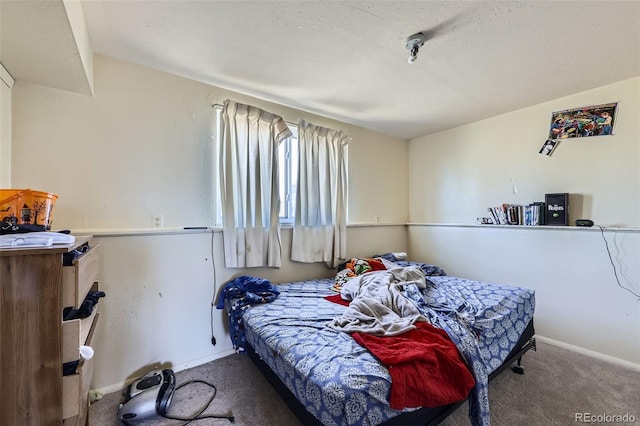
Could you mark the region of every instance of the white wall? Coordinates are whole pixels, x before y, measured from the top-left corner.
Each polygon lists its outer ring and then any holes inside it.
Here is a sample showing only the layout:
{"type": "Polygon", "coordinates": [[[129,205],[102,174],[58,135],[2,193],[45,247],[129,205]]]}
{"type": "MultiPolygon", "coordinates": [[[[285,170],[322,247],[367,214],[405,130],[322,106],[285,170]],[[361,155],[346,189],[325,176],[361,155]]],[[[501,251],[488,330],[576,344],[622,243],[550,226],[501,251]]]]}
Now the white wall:
{"type": "Polygon", "coordinates": [[[12,105],[12,98],[11,91],[15,81],[0,62],[0,188],[11,188],[11,127],[12,105]]]}
{"type": "Polygon", "coordinates": [[[472,226],[477,216],[487,216],[486,207],[503,203],[525,203],[544,200],[544,193],[570,192],[570,224],[577,218],[588,218],[605,227],[622,226],[627,229],[606,229],[605,234],[621,283],[640,294],[640,143],[640,77],[638,77],[411,141],[409,147],[410,181],[410,222],[424,224],[409,227],[409,249],[415,256],[441,265],[451,275],[528,287],[536,290],[536,329],[540,335],[632,363],[640,364],[640,300],[618,286],[602,236],[597,228],[587,230],[570,227],[561,229],[479,226],[472,226]],[[538,151],[546,137],[552,111],[615,101],[619,102],[615,135],[563,140],[551,157],[539,156],[538,151]],[[516,183],[519,193],[513,194],[511,179],[516,183]]]}
{"type": "Polygon", "coordinates": [[[283,267],[276,269],[226,270],[224,265],[221,233],[180,231],[185,226],[209,226],[213,224],[212,168],[214,103],[222,103],[226,98],[249,103],[282,115],[285,120],[295,122],[302,118],[319,125],[345,130],[354,139],[349,148],[349,208],[348,255],[371,255],[385,251],[407,251],[406,226],[352,226],[376,220],[390,224],[404,224],[408,217],[407,142],[345,124],[186,79],[96,55],[94,59],[94,96],[90,97],[17,81],[13,93],[13,140],[12,185],[17,188],[26,187],[58,194],[53,228],[94,231],[103,249],[103,288],[108,296],[100,303],[101,323],[96,336],[96,363],[93,387],[108,391],[116,390],[129,375],[150,364],[167,362],[180,369],[228,354],[231,348],[222,312],[214,311],[214,333],[219,344],[210,345],[210,305],[214,291],[212,251],[216,266],[215,285],[218,290],[232,277],[247,274],[262,276],[278,283],[334,274],[323,265],[307,265],[288,261],[292,231],[283,230],[283,267]],[[146,234],[137,230],[150,227],[152,214],[163,214],[166,233],[146,234]],[[378,203],[381,194],[387,202],[378,203]]]}
{"type": "MultiPolygon", "coordinates": [[[[537,334],[555,340],[635,364],[640,368],[640,300],[618,286],[600,230],[576,230],[447,226],[427,225],[409,227],[409,251],[421,260],[439,264],[450,275],[529,288],[536,291],[536,309],[534,321],[537,334]]],[[[610,232],[605,233],[621,284],[640,294],[640,272],[639,268],[640,232],[610,232]]]]}
{"type": "Polygon", "coordinates": [[[486,208],[506,202],[525,204],[535,201],[544,201],[544,193],[568,192],[572,195],[570,201],[570,223],[577,218],[588,218],[601,225],[640,226],[640,102],[640,76],[620,82],[432,135],[410,141],[410,217],[412,222],[474,223],[477,216],[488,216],[486,208]],[[619,102],[614,135],[563,140],[550,158],[537,153],[547,137],[552,111],[611,102],[619,102]],[[517,195],[512,192],[512,178],[518,190],[517,195]]]}
{"type": "Polygon", "coordinates": [[[353,140],[349,147],[349,223],[374,222],[375,215],[384,223],[405,223],[408,217],[407,142],[342,123],[263,101],[183,78],[103,57],[97,55],[94,59],[94,96],[90,97],[17,81],[14,90],[13,185],[59,194],[53,221],[56,228],[94,229],[117,228],[150,228],[153,214],[163,214],[165,227],[204,226],[213,224],[212,173],[214,105],[228,98],[262,107],[283,116],[286,121],[297,122],[301,118],[320,125],[344,130],[353,140]],[[385,194],[387,203],[377,203],[379,194],[385,194]]]}

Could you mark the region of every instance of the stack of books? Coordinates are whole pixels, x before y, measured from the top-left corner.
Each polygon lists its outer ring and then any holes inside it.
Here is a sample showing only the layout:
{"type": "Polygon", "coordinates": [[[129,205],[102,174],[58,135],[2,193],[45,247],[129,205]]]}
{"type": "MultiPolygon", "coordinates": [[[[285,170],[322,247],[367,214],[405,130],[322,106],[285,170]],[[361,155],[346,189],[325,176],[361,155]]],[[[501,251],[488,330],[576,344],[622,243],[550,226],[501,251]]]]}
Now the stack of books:
{"type": "Polygon", "coordinates": [[[503,204],[494,207],[490,207],[487,209],[494,224],[511,225],[523,225],[530,226],[545,225],[545,202],[535,202],[527,205],[509,204],[503,204]]]}

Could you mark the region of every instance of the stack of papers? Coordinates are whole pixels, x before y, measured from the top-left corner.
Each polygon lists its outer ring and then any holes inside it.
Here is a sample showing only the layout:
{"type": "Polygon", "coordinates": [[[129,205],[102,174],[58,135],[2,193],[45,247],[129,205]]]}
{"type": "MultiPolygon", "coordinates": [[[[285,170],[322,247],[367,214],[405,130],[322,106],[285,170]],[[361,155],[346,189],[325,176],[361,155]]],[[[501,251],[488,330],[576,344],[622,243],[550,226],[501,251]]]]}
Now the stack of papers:
{"type": "Polygon", "coordinates": [[[36,232],[17,234],[0,235],[0,248],[12,248],[17,247],[22,248],[47,247],[59,244],[70,244],[76,241],[74,235],[43,231],[41,232],[36,232]]]}

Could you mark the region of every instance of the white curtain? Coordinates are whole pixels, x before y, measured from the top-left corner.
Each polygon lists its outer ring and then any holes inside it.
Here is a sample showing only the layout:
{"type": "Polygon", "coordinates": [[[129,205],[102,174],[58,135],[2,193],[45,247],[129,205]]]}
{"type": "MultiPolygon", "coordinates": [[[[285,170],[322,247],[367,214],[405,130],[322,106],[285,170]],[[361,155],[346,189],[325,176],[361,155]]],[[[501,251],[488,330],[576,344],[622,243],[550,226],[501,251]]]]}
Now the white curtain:
{"type": "Polygon", "coordinates": [[[223,214],[223,236],[226,267],[232,268],[268,266],[273,267],[281,267],[281,246],[279,222],[280,199],[279,195],[278,146],[281,141],[292,134],[282,118],[255,107],[226,100],[222,112],[223,128],[219,154],[221,175],[219,180],[223,214]]]}
{"type": "Polygon", "coordinates": [[[296,192],[296,210],[291,257],[293,261],[308,262],[326,262],[329,267],[336,267],[346,257],[346,217],[347,199],[346,148],[351,139],[343,132],[317,126],[302,120],[298,126],[299,156],[298,178],[296,192]]]}

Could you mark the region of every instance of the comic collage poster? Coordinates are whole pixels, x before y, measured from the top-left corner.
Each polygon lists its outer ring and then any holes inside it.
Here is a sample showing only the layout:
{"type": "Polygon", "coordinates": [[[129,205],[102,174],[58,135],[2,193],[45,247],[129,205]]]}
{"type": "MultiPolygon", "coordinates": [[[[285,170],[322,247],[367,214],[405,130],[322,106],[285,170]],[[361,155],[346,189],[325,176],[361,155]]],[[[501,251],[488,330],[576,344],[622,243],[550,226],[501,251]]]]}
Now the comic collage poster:
{"type": "Polygon", "coordinates": [[[552,115],[548,138],[550,140],[582,137],[613,135],[613,128],[615,121],[615,116],[617,107],[617,103],[604,104],[584,107],[553,112],[552,115]]]}

